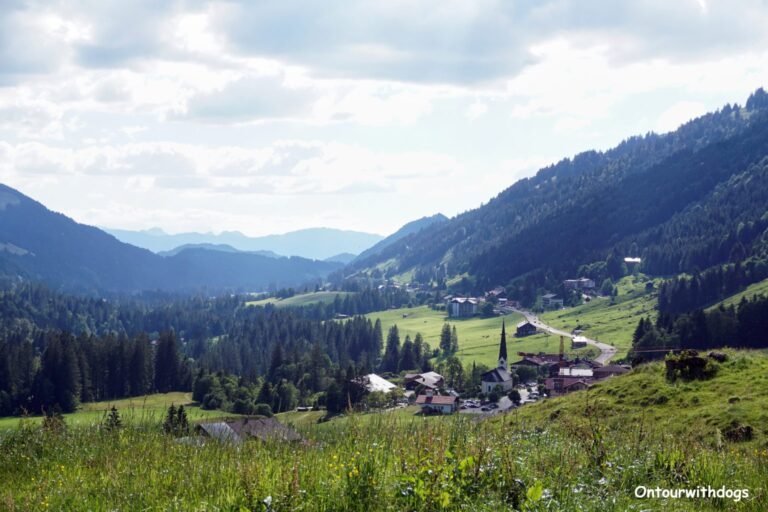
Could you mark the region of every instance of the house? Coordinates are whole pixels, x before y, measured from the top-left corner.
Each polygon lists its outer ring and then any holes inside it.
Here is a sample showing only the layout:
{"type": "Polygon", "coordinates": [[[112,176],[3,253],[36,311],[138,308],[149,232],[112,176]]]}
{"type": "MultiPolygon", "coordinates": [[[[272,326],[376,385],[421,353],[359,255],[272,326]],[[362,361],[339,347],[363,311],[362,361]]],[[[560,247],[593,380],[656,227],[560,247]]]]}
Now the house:
{"type": "Polygon", "coordinates": [[[294,430],[284,425],[274,418],[259,418],[243,418],[224,421],[201,423],[195,427],[195,431],[199,436],[212,439],[224,443],[239,444],[248,439],[257,439],[261,441],[301,441],[302,437],[294,430]]]}
{"type": "Polygon", "coordinates": [[[628,266],[634,266],[639,265],[642,261],[640,257],[625,257],[624,259],[624,263],[628,266]]]}
{"type": "Polygon", "coordinates": [[[587,338],[583,336],[579,335],[578,335],[573,338],[572,337],[571,348],[574,349],[585,348],[587,345],[587,338]]]}
{"type": "Polygon", "coordinates": [[[478,308],[479,300],[471,297],[453,297],[446,305],[449,317],[455,318],[470,317],[476,315],[478,312],[478,308]]]}
{"type": "Polygon", "coordinates": [[[452,414],[458,410],[458,405],[459,399],[455,396],[442,396],[434,394],[431,390],[426,393],[417,397],[416,404],[421,406],[421,410],[422,414],[432,414],[436,413],[443,414],[452,414]]]}
{"type": "Polygon", "coordinates": [[[563,282],[565,288],[572,290],[590,290],[595,288],[595,284],[594,280],[584,277],[576,279],[568,279],[563,282]]]}
{"type": "Polygon", "coordinates": [[[514,386],[514,380],[508,369],[508,360],[506,340],[505,325],[503,320],[501,335],[497,368],[491,370],[481,375],[481,391],[486,394],[489,393],[498,387],[504,392],[511,390],[514,386]]]}
{"type": "Polygon", "coordinates": [[[431,371],[418,374],[405,374],[404,381],[406,390],[414,390],[418,387],[421,386],[427,389],[434,390],[442,388],[445,384],[443,376],[435,372],[431,371]]]}
{"type": "Polygon", "coordinates": [[[523,337],[531,335],[536,334],[537,330],[536,326],[531,323],[532,322],[524,321],[517,324],[516,329],[516,337],[523,337]]]}
{"type": "Polygon", "coordinates": [[[367,375],[359,377],[353,380],[353,382],[365,388],[367,392],[373,392],[378,391],[388,393],[397,388],[397,386],[376,374],[371,373],[367,375]]]}
{"type": "Polygon", "coordinates": [[[551,309],[562,308],[564,304],[563,298],[558,297],[556,294],[550,294],[546,294],[542,296],[542,304],[544,308],[551,309]]]}

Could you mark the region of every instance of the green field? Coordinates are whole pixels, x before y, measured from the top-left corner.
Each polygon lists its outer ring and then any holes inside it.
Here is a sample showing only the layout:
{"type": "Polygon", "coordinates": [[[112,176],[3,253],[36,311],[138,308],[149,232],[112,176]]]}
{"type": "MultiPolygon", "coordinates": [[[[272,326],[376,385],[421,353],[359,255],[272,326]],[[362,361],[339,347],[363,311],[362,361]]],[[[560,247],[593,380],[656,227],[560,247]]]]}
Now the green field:
{"type": "Polygon", "coordinates": [[[631,346],[633,334],[641,317],[649,316],[654,320],[657,314],[656,308],[658,301],[656,291],[646,292],[644,278],[631,276],[622,279],[618,284],[619,293],[612,304],[611,299],[603,297],[596,298],[579,306],[545,313],[540,316],[544,323],[569,332],[580,326],[588,337],[616,346],[618,350],[617,358],[625,357],[631,346]]]}
{"type": "MultiPolygon", "coordinates": [[[[173,392],[164,394],[156,394],[132,398],[83,404],[77,412],[63,415],[67,424],[76,425],[88,425],[97,424],[103,420],[106,411],[114,405],[118,410],[124,422],[129,423],[161,423],[168,408],[171,404],[184,405],[189,419],[193,420],[214,417],[220,417],[226,414],[219,411],[203,410],[192,401],[191,393],[181,392],[173,392]]],[[[0,430],[17,427],[22,420],[18,417],[2,417],[0,421],[0,430]]],[[[22,421],[34,424],[39,424],[42,416],[29,416],[22,421]]],[[[234,416],[227,413],[226,416],[234,416]]]]}
{"type": "Polygon", "coordinates": [[[263,306],[269,304],[273,304],[277,307],[299,306],[303,306],[315,303],[332,303],[338,295],[343,300],[348,295],[353,292],[321,291],[295,295],[292,297],[284,299],[280,299],[273,297],[270,298],[247,302],[246,305],[251,306],[263,306]]]}
{"type": "MultiPolygon", "coordinates": [[[[366,316],[373,320],[380,319],[385,337],[390,327],[396,324],[402,341],[407,334],[413,338],[419,331],[432,348],[439,348],[439,338],[444,322],[456,327],[459,343],[459,350],[457,354],[464,364],[478,363],[493,366],[497,363],[502,319],[507,325],[507,341],[510,358],[514,358],[517,352],[545,352],[556,353],[559,349],[559,337],[540,334],[519,339],[514,336],[516,324],[523,319],[518,313],[488,318],[449,319],[444,311],[436,311],[426,306],[411,308],[403,308],[371,313],[366,316]]],[[[566,349],[570,353],[570,347],[566,344],[566,349]]],[[[585,351],[576,351],[582,355],[585,351]]]]}
{"type": "Polygon", "coordinates": [[[713,306],[709,309],[717,308],[721,303],[725,306],[736,305],[745,297],[749,299],[756,295],[761,295],[768,296],[768,279],[767,279],[751,285],[743,291],[732,296],[713,306]]]}

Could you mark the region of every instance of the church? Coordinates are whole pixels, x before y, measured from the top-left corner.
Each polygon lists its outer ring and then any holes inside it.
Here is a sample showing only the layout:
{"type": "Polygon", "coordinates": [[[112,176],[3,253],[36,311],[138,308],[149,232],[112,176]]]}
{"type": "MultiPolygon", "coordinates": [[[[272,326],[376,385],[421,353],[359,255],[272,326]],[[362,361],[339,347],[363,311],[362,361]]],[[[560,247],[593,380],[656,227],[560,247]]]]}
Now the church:
{"type": "Polygon", "coordinates": [[[497,368],[481,374],[481,393],[488,394],[498,386],[505,393],[512,389],[514,386],[513,376],[509,373],[508,364],[508,360],[506,340],[505,324],[503,320],[501,335],[498,363],[497,368]]]}

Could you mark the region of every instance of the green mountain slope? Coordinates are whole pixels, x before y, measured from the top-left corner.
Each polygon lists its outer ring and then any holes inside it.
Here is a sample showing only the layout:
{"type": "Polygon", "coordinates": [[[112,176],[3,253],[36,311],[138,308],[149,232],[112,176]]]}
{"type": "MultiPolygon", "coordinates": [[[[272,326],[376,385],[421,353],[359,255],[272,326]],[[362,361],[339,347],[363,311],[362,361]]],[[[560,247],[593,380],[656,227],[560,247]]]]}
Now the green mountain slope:
{"type": "Polygon", "coordinates": [[[727,260],[738,243],[747,253],[763,251],[760,239],[766,223],[764,205],[768,203],[764,159],[768,153],[768,94],[761,89],[752,94],[744,108],[728,105],[718,111],[693,120],[670,134],[635,137],[606,152],[586,152],[539,171],[535,177],[521,180],[482,206],[394,243],[368,259],[355,261],[345,273],[366,273],[386,262],[392,276],[416,270],[414,275],[438,276],[470,275],[478,291],[525,276],[540,287],[549,278],[577,273],[583,265],[593,265],[580,270],[597,278],[620,276],[621,260],[610,262],[626,255],[643,257],[643,271],[652,274],[687,272],[727,260]],[[740,196],[734,208],[720,208],[746,182],[751,182],[753,194],[740,196]],[[715,225],[717,230],[699,233],[715,225]],[[680,233],[691,233],[682,239],[680,233]]]}

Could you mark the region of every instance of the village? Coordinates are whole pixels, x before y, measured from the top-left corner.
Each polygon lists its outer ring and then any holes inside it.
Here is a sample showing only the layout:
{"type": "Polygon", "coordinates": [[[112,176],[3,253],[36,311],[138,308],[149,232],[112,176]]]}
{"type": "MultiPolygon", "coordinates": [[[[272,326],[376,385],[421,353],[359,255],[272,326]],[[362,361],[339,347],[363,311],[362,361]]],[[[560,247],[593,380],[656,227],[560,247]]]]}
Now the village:
{"type": "MultiPolygon", "coordinates": [[[[481,375],[481,390],[478,396],[465,396],[446,386],[443,376],[433,371],[422,373],[409,373],[404,375],[402,387],[374,373],[358,378],[356,382],[369,393],[399,393],[400,399],[396,401],[397,406],[418,405],[418,414],[426,415],[463,413],[468,414],[496,414],[506,412],[522,405],[588,388],[595,383],[616,375],[627,373],[630,369],[628,365],[603,364],[595,360],[565,357],[565,336],[560,336],[560,351],[556,354],[518,352],[519,359],[511,362],[507,352],[506,326],[503,321],[500,337],[497,366],[481,375]]],[[[534,324],[527,320],[516,325],[516,336],[527,336],[539,331],[534,324]]],[[[587,344],[587,339],[582,336],[572,336],[571,343],[573,348],[587,344]]]]}

